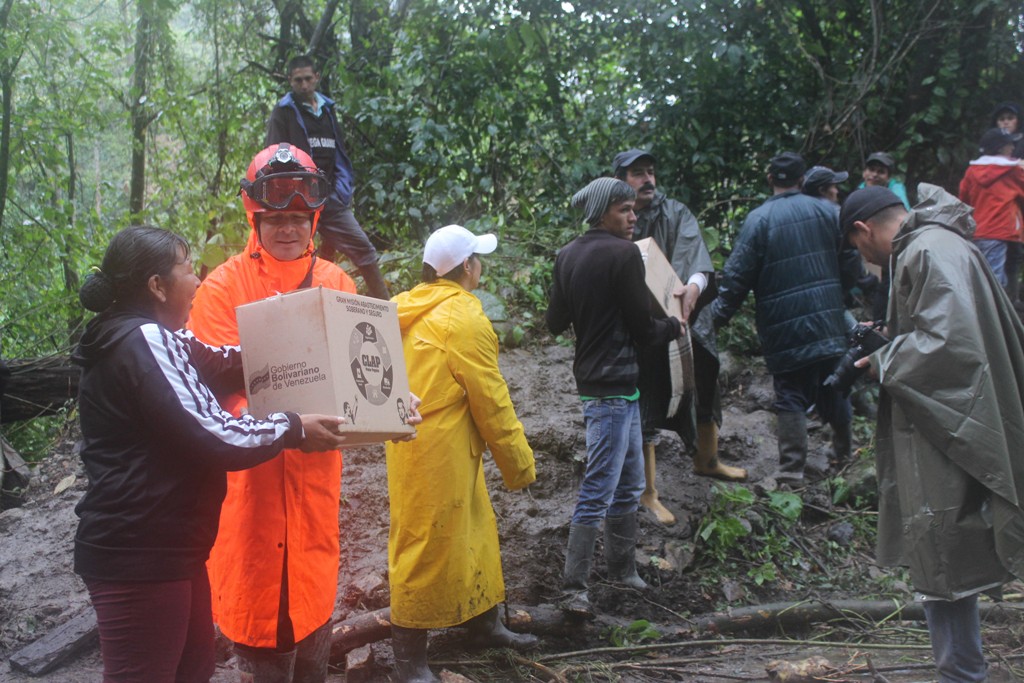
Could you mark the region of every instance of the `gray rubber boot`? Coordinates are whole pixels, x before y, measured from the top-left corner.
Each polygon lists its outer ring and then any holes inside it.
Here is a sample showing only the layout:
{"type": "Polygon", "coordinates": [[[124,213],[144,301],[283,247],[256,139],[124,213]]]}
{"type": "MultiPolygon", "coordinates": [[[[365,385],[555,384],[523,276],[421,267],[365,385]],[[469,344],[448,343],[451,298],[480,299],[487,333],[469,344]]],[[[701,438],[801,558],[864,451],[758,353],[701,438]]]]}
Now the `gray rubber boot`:
{"type": "Polygon", "coordinates": [[[521,652],[535,648],[540,642],[538,638],[531,634],[516,633],[508,629],[501,620],[498,605],[467,621],[464,625],[469,631],[468,646],[475,648],[510,648],[521,652]]]}
{"type": "Polygon", "coordinates": [[[331,639],[331,625],[329,621],[296,644],[295,664],[292,683],[325,683],[327,679],[331,639]]]}
{"type": "Polygon", "coordinates": [[[647,584],[637,573],[635,563],[635,550],[638,528],[636,511],[622,516],[610,516],[605,518],[605,557],[609,580],[640,590],[648,588],[647,584]]]}
{"type": "Polygon", "coordinates": [[[293,675],[296,655],[295,650],[283,653],[267,648],[254,648],[235,644],[233,649],[236,656],[240,683],[291,683],[293,675]]]}
{"type": "Polygon", "coordinates": [[[804,478],[804,470],[807,454],[807,443],[806,414],[802,412],[787,412],[777,413],[777,433],[779,457],[779,469],[775,477],[778,482],[802,483],[804,478]]]}
{"type": "Polygon", "coordinates": [[[595,545],[599,531],[599,527],[571,524],[568,541],[563,579],[563,597],[559,607],[570,616],[592,619],[594,616],[587,591],[589,584],[589,578],[595,545]]]}
{"type": "Polygon", "coordinates": [[[852,452],[852,427],[851,423],[845,423],[832,425],[833,434],[832,441],[832,448],[833,452],[830,460],[836,467],[840,468],[846,465],[850,461],[852,452]]]}
{"type": "Polygon", "coordinates": [[[424,629],[414,629],[401,627],[391,624],[392,644],[395,662],[395,670],[398,683],[440,683],[438,679],[429,668],[427,664],[427,639],[428,631],[424,629]]]}

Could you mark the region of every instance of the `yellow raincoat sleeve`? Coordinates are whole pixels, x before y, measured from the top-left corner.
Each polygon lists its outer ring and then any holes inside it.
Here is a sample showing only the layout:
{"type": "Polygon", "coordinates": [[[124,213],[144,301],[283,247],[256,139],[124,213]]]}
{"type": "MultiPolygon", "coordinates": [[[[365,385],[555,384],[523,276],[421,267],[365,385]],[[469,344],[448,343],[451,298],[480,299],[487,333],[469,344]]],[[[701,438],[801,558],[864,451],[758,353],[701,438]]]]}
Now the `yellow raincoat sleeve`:
{"type": "Polygon", "coordinates": [[[461,315],[452,311],[463,324],[454,325],[448,340],[448,362],[453,376],[466,392],[470,410],[476,427],[491,451],[492,456],[502,474],[505,485],[512,491],[523,488],[536,480],[535,462],[532,450],[527,442],[522,424],[517,418],[507,386],[498,367],[498,342],[490,322],[482,312],[467,308],[461,315]]]}

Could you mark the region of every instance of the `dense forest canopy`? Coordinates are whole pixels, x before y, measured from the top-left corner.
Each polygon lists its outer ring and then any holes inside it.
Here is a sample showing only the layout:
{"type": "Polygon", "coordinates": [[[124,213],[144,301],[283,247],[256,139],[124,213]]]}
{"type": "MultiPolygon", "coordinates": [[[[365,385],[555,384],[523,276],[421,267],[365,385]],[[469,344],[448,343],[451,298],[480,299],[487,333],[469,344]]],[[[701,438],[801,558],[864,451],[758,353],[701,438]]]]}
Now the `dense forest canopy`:
{"type": "Polygon", "coordinates": [[[322,90],[338,101],[358,183],[355,212],[383,252],[383,269],[395,292],[415,281],[422,238],[432,229],[451,222],[500,232],[503,248],[490,262],[486,286],[507,298],[519,329],[528,332],[544,304],[553,251],[580,228],[567,200],[583,183],[606,172],[616,150],[645,146],[657,153],[660,186],[693,207],[721,259],[744,214],[764,196],[767,158],[784,149],[799,150],[811,161],[858,174],[866,154],[882,148],[896,155],[908,186],[925,179],[954,190],[997,101],[1024,100],[1021,4],[1011,0],[576,0],[420,0],[0,0],[0,240],[3,354],[12,358],[66,352],[83,320],[75,293],[82,276],[98,262],[111,233],[133,222],[152,223],[186,235],[206,268],[238,250],[248,229],[237,193],[247,162],[261,146],[269,109],[287,89],[283,66],[292,55],[310,53],[322,66],[322,90]]]}

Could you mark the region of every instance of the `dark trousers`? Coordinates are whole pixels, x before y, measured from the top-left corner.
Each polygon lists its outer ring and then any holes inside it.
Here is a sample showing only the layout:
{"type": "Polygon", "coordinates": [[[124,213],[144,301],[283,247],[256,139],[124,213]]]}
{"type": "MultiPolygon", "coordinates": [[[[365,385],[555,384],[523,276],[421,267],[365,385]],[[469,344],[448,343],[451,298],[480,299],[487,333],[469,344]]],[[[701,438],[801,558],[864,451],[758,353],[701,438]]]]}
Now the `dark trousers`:
{"type": "Polygon", "coordinates": [[[849,424],[852,419],[851,405],[848,398],[830,388],[823,385],[824,380],[829,376],[836,366],[838,359],[828,358],[793,371],[773,375],[773,385],[776,397],[773,407],[777,413],[788,412],[805,412],[814,405],[820,418],[831,426],[849,424]]]}
{"type": "Polygon", "coordinates": [[[103,683],[207,683],[213,674],[215,666],[214,632],[211,608],[210,585],[205,567],[190,579],[165,582],[113,582],[85,579],[97,617],[104,670],[103,683]]]}
{"type": "Polygon", "coordinates": [[[356,267],[360,268],[377,262],[377,251],[354,215],[350,207],[344,205],[336,196],[332,195],[322,209],[317,228],[321,241],[335,251],[343,253],[356,267]]]}

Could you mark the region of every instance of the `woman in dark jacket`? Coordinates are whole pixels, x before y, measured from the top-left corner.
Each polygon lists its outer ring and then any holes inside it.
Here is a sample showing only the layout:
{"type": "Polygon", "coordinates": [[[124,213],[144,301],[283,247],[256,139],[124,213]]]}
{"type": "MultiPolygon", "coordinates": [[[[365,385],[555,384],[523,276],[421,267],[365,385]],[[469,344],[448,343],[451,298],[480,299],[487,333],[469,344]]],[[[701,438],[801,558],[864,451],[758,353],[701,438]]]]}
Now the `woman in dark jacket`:
{"type": "Polygon", "coordinates": [[[216,534],[221,503],[226,491],[226,471],[249,468],[272,458],[286,447],[320,450],[338,448],[337,417],[275,413],[262,420],[235,417],[220,408],[215,394],[235,390],[244,382],[238,347],[209,347],[182,329],[199,283],[193,271],[187,244],[178,236],[154,227],[132,227],[118,233],[110,243],[100,271],[89,276],[79,293],[83,306],[99,313],[89,324],[72,359],[83,368],[79,404],[83,443],[81,454],[90,485],[76,509],[80,521],[74,544],[75,571],[84,578],[98,616],[105,682],[207,682],[214,671],[214,643],[209,586],[205,563],[216,534]]]}

